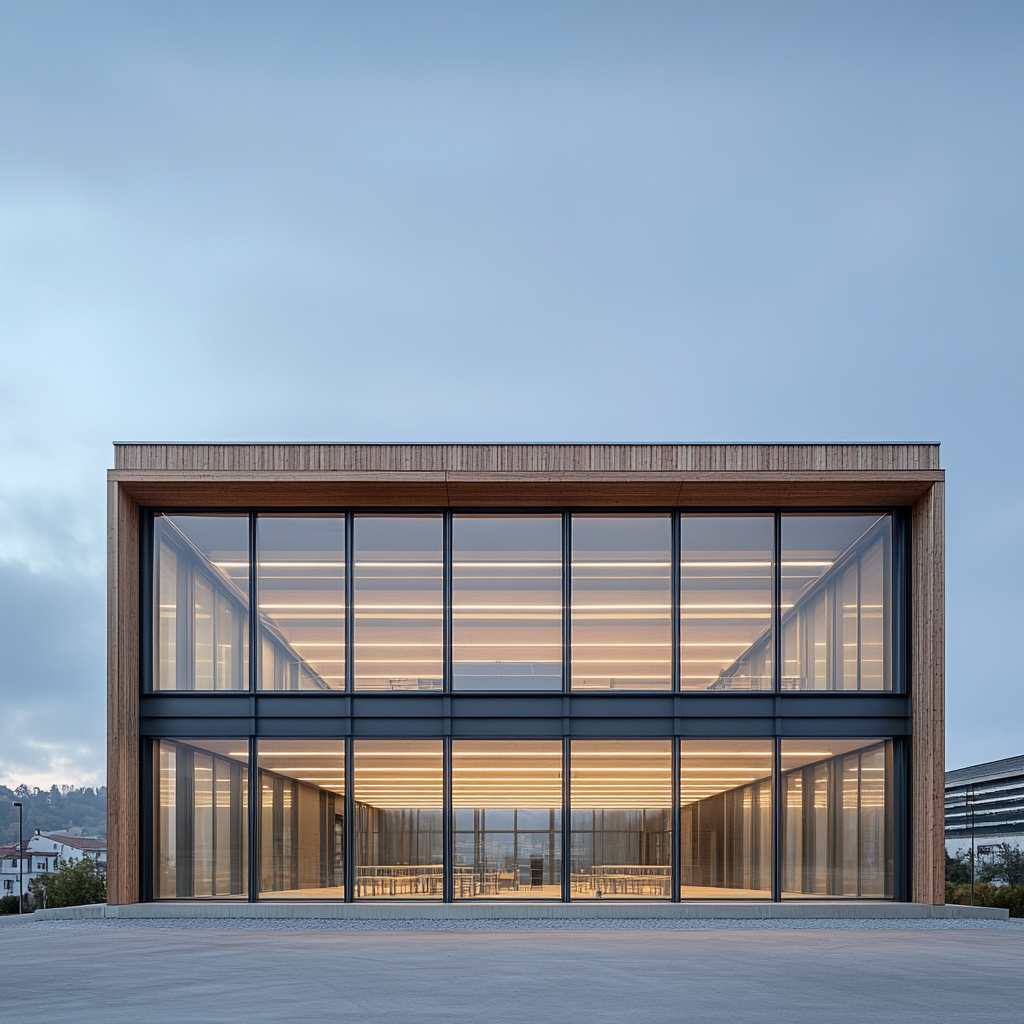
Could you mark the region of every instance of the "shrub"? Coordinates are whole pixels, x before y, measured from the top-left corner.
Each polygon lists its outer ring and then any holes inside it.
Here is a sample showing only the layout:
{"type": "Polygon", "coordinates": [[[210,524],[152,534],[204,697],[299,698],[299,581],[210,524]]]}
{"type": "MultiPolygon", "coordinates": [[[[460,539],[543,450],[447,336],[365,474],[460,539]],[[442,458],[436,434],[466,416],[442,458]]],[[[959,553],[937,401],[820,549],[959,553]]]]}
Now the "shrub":
{"type": "MultiPolygon", "coordinates": [[[[988,883],[976,883],[973,903],[977,906],[994,907],[1008,909],[1010,917],[1024,917],[1024,886],[995,886],[988,883]]],[[[946,902],[961,905],[971,905],[971,888],[969,884],[954,885],[947,882],[946,891],[946,902]]]]}
{"type": "Polygon", "coordinates": [[[34,909],[46,907],[66,907],[106,902],[105,874],[90,857],[77,860],[65,860],[58,873],[38,876],[28,886],[34,909]]]}
{"type": "Polygon", "coordinates": [[[18,897],[13,895],[0,897],[0,914],[6,915],[18,913],[18,897]]]}

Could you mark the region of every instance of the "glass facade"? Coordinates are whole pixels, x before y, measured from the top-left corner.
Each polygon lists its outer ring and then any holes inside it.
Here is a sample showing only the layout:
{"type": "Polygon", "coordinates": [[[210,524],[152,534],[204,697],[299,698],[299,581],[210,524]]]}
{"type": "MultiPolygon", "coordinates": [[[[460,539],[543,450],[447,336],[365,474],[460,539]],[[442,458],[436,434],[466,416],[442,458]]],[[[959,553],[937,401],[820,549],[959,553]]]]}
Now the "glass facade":
{"type": "Polygon", "coordinates": [[[554,898],[561,898],[562,744],[558,741],[455,741],[452,745],[451,787],[454,828],[453,861],[454,899],[554,898]]]}
{"type": "Polygon", "coordinates": [[[905,832],[909,710],[905,689],[906,601],[893,581],[905,578],[904,513],[601,511],[523,514],[417,511],[150,515],[143,670],[144,785],[152,898],[425,900],[905,898],[905,870],[895,860],[905,832]]]}
{"type": "Polygon", "coordinates": [[[782,887],[784,896],[817,897],[854,896],[884,898],[893,896],[893,843],[892,744],[887,740],[814,740],[783,740],[781,753],[784,811],[781,835],[782,857],[782,887]]]}
{"type": "Polygon", "coordinates": [[[153,688],[159,690],[249,690],[249,517],[178,515],[154,517],[153,605],[153,688]]]}
{"type": "Polygon", "coordinates": [[[356,516],[354,526],[355,547],[354,576],[355,657],[354,684],[355,690],[400,691],[441,691],[443,679],[443,523],[441,515],[427,516],[356,516]]]}
{"type": "Polygon", "coordinates": [[[582,516],[572,517],[572,598],[571,687],[580,690],[646,689],[663,690],[672,689],[671,517],[667,516],[582,516]]]}
{"type": "Polygon", "coordinates": [[[248,744],[244,741],[188,740],[157,740],[153,747],[153,890],[155,898],[248,897],[248,744]]]}
{"type": "Polygon", "coordinates": [[[443,897],[443,750],[441,740],[357,740],[354,745],[355,809],[355,889],[357,897],[439,899],[443,897]]]}
{"type": "Polygon", "coordinates": [[[259,892],[263,898],[345,898],[345,741],[259,740],[257,748],[259,791],[259,892]]]}
{"type": "Polygon", "coordinates": [[[345,517],[260,516],[257,523],[259,633],[260,637],[259,688],[266,690],[345,690],[345,517]]]}
{"type": "Polygon", "coordinates": [[[672,838],[672,745],[670,740],[576,740],[571,743],[571,895],[586,898],[669,898],[671,894],[672,838]]]}
{"type": "Polygon", "coordinates": [[[772,898],[772,795],[774,741],[737,739],[685,740],[680,745],[680,858],[681,898],[772,898]]]}
{"type": "Polygon", "coordinates": [[[891,516],[782,516],[782,688],[789,690],[891,690],[891,516]]]}
{"type": "Polygon", "coordinates": [[[773,689],[773,583],[775,522],[772,516],[728,516],[682,515],[680,525],[680,688],[684,690],[747,691],[773,689]]]}
{"type": "Polygon", "coordinates": [[[562,690],[562,522],[560,516],[455,515],[452,524],[452,681],[454,690],[562,690]]]}

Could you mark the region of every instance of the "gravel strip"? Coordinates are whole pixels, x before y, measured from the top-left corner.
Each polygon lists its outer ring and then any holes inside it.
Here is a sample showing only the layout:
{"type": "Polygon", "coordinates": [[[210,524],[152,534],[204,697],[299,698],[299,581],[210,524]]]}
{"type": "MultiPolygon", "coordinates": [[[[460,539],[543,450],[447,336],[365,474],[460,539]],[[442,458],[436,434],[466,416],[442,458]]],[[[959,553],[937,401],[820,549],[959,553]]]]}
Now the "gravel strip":
{"type": "MultiPolygon", "coordinates": [[[[264,920],[246,919],[158,919],[136,920],[104,919],[88,921],[16,921],[17,926],[31,930],[156,929],[210,931],[330,931],[334,932],[367,931],[428,931],[432,932],[585,930],[590,931],[615,930],[741,930],[948,931],[1010,931],[1024,936],[1024,918],[1005,921],[920,919],[914,920],[858,919],[754,920],[721,919],[671,920],[532,920],[510,919],[475,920],[386,920],[347,921],[330,919],[264,920]]],[[[10,925],[0,919],[0,929],[10,925]]]]}

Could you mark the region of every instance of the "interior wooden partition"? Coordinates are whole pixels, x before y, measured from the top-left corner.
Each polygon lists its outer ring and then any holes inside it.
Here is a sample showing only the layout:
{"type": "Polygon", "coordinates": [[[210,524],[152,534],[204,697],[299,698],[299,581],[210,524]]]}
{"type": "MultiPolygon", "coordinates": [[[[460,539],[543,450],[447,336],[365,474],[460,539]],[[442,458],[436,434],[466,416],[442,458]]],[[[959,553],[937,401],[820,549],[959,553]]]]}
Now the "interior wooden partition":
{"type": "Polygon", "coordinates": [[[141,893],[139,692],[140,682],[140,618],[139,511],[141,506],[194,507],[639,507],[842,507],[879,505],[911,508],[911,608],[910,617],[911,775],[910,894],[913,902],[944,904],[944,481],[937,444],[741,444],[647,445],[507,444],[115,444],[115,466],[108,474],[108,903],[138,903],[141,893]]]}

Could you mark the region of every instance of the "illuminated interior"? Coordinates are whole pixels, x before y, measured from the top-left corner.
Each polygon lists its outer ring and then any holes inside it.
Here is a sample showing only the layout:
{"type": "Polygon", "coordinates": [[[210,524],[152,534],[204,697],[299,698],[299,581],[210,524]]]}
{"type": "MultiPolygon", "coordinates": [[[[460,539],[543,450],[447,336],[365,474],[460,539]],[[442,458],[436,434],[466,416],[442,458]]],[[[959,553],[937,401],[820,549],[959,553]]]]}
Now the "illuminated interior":
{"type": "Polygon", "coordinates": [[[260,740],[257,747],[260,801],[259,848],[259,895],[264,898],[344,898],[345,872],[345,760],[344,741],[260,740]]]}
{"type": "Polygon", "coordinates": [[[771,898],[772,868],[772,808],[773,740],[683,740],[680,745],[680,863],[681,899],[771,898]]]}
{"type": "Polygon", "coordinates": [[[561,690],[562,636],[562,545],[560,516],[454,515],[452,527],[453,688],[459,690],[561,690]]]}
{"type": "Polygon", "coordinates": [[[577,515],[572,520],[572,610],[571,683],[573,690],[672,689],[671,519],[667,516],[613,516],[577,515]]]}
{"type": "Polygon", "coordinates": [[[575,898],[671,898],[672,757],[670,740],[574,740],[571,745],[571,892],[575,898]]]}
{"type": "MultiPolygon", "coordinates": [[[[454,515],[452,522],[452,687],[458,691],[562,690],[562,520],[560,516],[454,515]]],[[[782,515],[782,690],[892,690],[891,515],[816,516],[782,515]]],[[[573,515],[570,581],[571,686],[572,690],[668,690],[672,684],[670,516],[664,515],[580,515],[573,515]]],[[[681,690],[772,691],[774,671],[773,607],[774,519],[768,515],[683,515],[680,520],[679,685],[681,690]]],[[[247,689],[249,669],[247,516],[156,516],[154,531],[154,689],[203,690],[247,689]]],[[[442,516],[354,516],[354,690],[430,692],[444,688],[442,516]]],[[[258,520],[259,689],[344,691],[346,679],[344,516],[260,516],[258,520]]]]}
{"type": "Polygon", "coordinates": [[[257,522],[258,596],[260,635],[259,688],[267,690],[332,690],[345,689],[345,517],[260,516],[257,522]]]}
{"type": "Polygon", "coordinates": [[[438,691],[442,689],[443,661],[442,609],[443,599],[442,541],[442,517],[436,516],[355,516],[354,531],[355,690],[438,691]]]}
{"type": "Polygon", "coordinates": [[[853,896],[887,898],[893,893],[892,741],[855,739],[837,740],[814,740],[782,740],[783,824],[781,838],[783,896],[818,897],[853,896]]]}
{"type": "Polygon", "coordinates": [[[354,761],[356,832],[355,884],[357,897],[436,899],[443,898],[443,756],[441,740],[355,740],[354,761]]]}
{"type": "Polygon", "coordinates": [[[159,690],[248,690],[249,658],[249,563],[248,518],[236,516],[158,516],[154,523],[154,551],[153,688],[159,690]]]}
{"type": "Polygon", "coordinates": [[[773,600],[774,520],[772,516],[686,516],[681,517],[680,614],[680,688],[686,690],[772,690],[773,667],[771,637],[773,600]]]}
{"type": "Polygon", "coordinates": [[[455,741],[452,745],[452,800],[454,831],[453,881],[455,899],[561,898],[562,750],[561,741],[455,741]]]}
{"type": "Polygon", "coordinates": [[[153,760],[153,898],[248,897],[248,749],[245,741],[196,740],[154,741],[153,760]]]}
{"type": "Polygon", "coordinates": [[[782,517],[782,690],[887,690],[892,688],[890,657],[891,516],[789,516],[782,517]]]}

